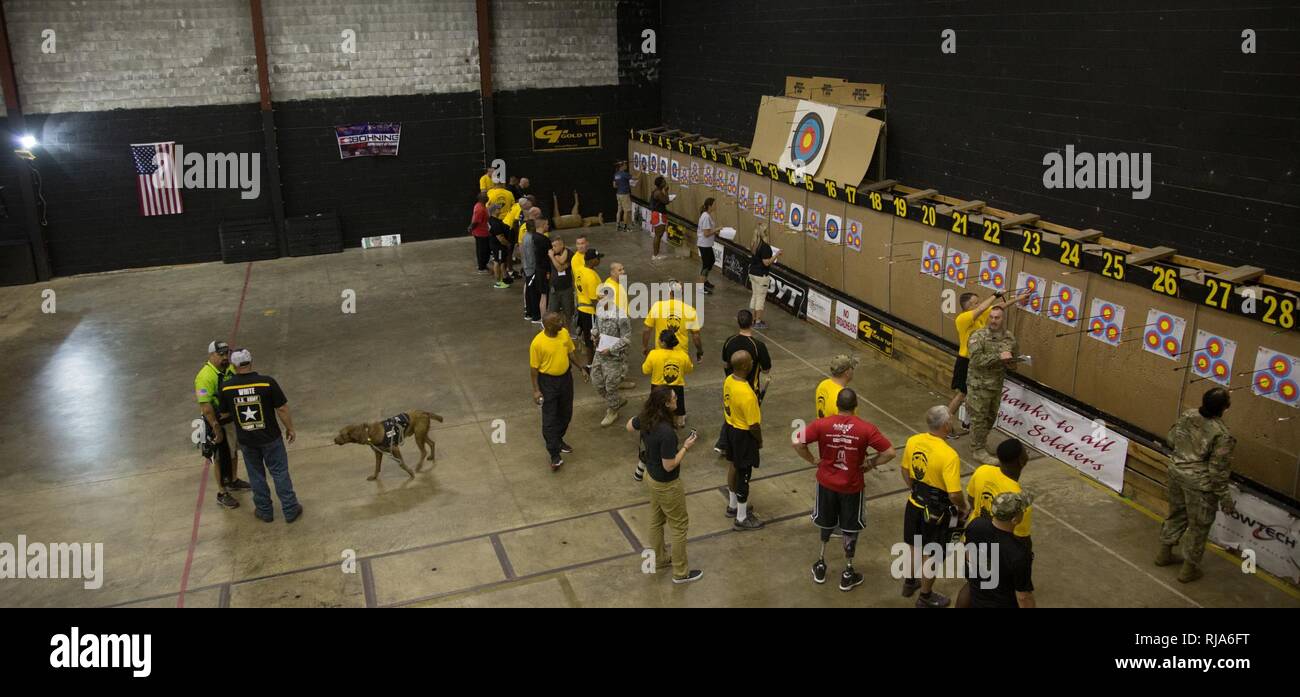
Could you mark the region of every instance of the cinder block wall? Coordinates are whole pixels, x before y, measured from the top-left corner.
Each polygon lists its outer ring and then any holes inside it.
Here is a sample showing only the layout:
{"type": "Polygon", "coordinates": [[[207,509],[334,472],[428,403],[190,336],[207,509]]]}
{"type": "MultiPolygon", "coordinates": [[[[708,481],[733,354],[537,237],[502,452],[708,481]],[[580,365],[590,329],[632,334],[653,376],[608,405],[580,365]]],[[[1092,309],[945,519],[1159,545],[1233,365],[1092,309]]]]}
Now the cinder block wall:
{"type": "MultiPolygon", "coordinates": [[[[51,260],[56,275],[219,259],[218,225],[221,221],[273,215],[263,156],[262,197],[247,202],[234,190],[185,190],[183,215],[143,218],[138,210],[128,144],[175,140],[189,151],[263,153],[251,19],[247,0],[2,0],[28,129],[43,143],[35,166],[39,173],[51,260]],[[55,53],[41,52],[46,28],[55,31],[55,53]]],[[[263,0],[285,215],[338,211],[349,245],[368,235],[400,233],[406,241],[463,235],[485,151],[479,80],[477,25],[474,0],[263,0]],[[399,157],[339,160],[333,126],[368,121],[402,121],[403,137],[399,157]],[[355,54],[342,50],[354,36],[355,54]]],[[[496,118],[493,128],[509,173],[526,175],[549,205],[551,192],[583,191],[584,212],[614,214],[608,178],[628,128],[658,124],[657,61],[638,55],[641,30],[658,21],[657,0],[593,0],[542,2],[494,0],[496,118]],[[600,150],[544,155],[531,152],[531,116],[601,115],[606,145],[600,150]]],[[[17,185],[27,165],[0,157],[0,181],[11,215],[0,227],[0,237],[24,238],[26,214],[17,185]]]]}

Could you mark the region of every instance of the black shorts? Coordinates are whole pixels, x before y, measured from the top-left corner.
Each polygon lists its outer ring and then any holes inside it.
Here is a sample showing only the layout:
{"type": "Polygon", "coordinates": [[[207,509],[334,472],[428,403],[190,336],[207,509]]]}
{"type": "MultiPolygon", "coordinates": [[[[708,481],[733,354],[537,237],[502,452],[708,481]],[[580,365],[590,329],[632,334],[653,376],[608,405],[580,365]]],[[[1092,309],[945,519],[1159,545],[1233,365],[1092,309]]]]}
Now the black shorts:
{"type": "Polygon", "coordinates": [[[757,442],[748,430],[741,430],[724,423],[724,431],[726,439],[726,451],[731,462],[738,468],[759,468],[759,450],[757,442]]]}
{"type": "Polygon", "coordinates": [[[913,504],[909,501],[905,506],[903,542],[915,546],[917,537],[920,537],[922,546],[932,543],[943,545],[948,539],[950,518],[946,516],[935,523],[927,522],[924,509],[913,504]]]}
{"type": "Polygon", "coordinates": [[[846,533],[857,533],[865,528],[865,498],[862,491],[851,494],[840,493],[825,487],[818,483],[816,487],[816,498],[812,518],[815,525],[823,529],[833,529],[837,527],[846,533]]]}
{"type": "Polygon", "coordinates": [[[575,326],[586,336],[591,336],[593,329],[594,315],[579,310],[575,312],[575,326]]]}
{"type": "Polygon", "coordinates": [[[967,391],[967,377],[969,362],[969,358],[960,356],[959,355],[954,366],[951,382],[951,388],[965,394],[967,391]]]}
{"type": "Polygon", "coordinates": [[[490,256],[492,260],[503,264],[507,258],[508,250],[508,246],[501,243],[497,237],[492,236],[489,243],[490,249],[490,256]]]}

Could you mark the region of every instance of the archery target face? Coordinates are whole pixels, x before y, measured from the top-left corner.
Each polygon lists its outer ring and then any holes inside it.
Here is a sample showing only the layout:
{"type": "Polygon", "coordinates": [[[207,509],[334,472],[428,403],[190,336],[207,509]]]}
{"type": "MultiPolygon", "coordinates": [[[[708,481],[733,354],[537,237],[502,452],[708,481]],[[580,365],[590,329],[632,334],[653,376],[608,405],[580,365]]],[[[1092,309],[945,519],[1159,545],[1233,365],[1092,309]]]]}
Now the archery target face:
{"type": "Polygon", "coordinates": [[[1300,378],[1297,374],[1297,364],[1300,358],[1260,346],[1257,351],[1252,382],[1252,388],[1255,394],[1294,408],[1300,408],[1300,378]]]}
{"type": "Polygon", "coordinates": [[[965,287],[969,271],[969,265],[970,257],[964,252],[950,247],[947,251],[946,260],[943,271],[945,280],[959,287],[965,287]]]}
{"type": "Polygon", "coordinates": [[[753,193],[753,212],[756,217],[765,218],[767,214],[767,195],[757,191],[753,193]]]}
{"type": "Polygon", "coordinates": [[[641,153],[633,153],[631,160],[631,168],[633,172],[640,172],[642,168],[641,167],[641,153]]]}
{"type": "Polygon", "coordinates": [[[1035,314],[1042,315],[1044,309],[1047,286],[1045,279],[1025,272],[1020,272],[1017,277],[1016,289],[1026,292],[1019,300],[1021,308],[1035,314]]]}
{"type": "Polygon", "coordinates": [[[714,169],[712,165],[706,164],[703,169],[703,182],[707,187],[712,188],[714,185],[714,169]]]}
{"type": "Polygon", "coordinates": [[[1192,371],[1197,377],[1209,379],[1221,385],[1228,386],[1231,376],[1231,367],[1235,358],[1237,342],[1204,330],[1198,330],[1195,339],[1192,361],[1192,371]]]}
{"type": "Polygon", "coordinates": [[[927,241],[923,243],[921,273],[938,278],[943,278],[944,251],[944,247],[934,242],[927,241]]]}
{"type": "Polygon", "coordinates": [[[665,156],[658,156],[658,171],[661,176],[667,176],[669,173],[669,169],[668,158],[665,156]]]}
{"type": "Polygon", "coordinates": [[[1006,275],[1008,268],[1007,257],[988,251],[983,251],[979,268],[978,281],[979,285],[990,290],[999,291],[1006,290],[1006,275]]]}
{"type": "Polygon", "coordinates": [[[696,184],[700,183],[701,175],[701,170],[699,162],[690,162],[690,175],[689,180],[691,184],[696,184]]]}
{"type": "Polygon", "coordinates": [[[671,179],[678,182],[682,181],[682,170],[680,162],[674,159],[670,163],[670,167],[671,179]]]}
{"type": "Polygon", "coordinates": [[[728,173],[727,182],[727,191],[728,195],[734,197],[737,195],[738,187],[738,172],[733,171],[728,173]]]}
{"type": "Polygon", "coordinates": [[[1149,310],[1143,331],[1143,348],[1147,351],[1175,361],[1181,361],[1182,345],[1185,327],[1185,319],[1153,308],[1149,310]]]}
{"type": "Polygon", "coordinates": [[[862,222],[850,218],[847,222],[847,227],[845,233],[845,238],[847,246],[854,251],[861,251],[862,243],[862,222]]]}
{"type": "Polygon", "coordinates": [[[783,170],[796,168],[796,163],[803,163],[802,171],[809,176],[815,176],[827,151],[827,146],[832,134],[835,119],[838,112],[835,107],[804,100],[799,100],[790,121],[790,129],[787,147],[783,149],[777,165],[783,170]]]}
{"type": "Polygon", "coordinates": [[[783,225],[786,221],[786,201],[781,197],[774,196],[772,199],[772,221],[783,225]]]}
{"type": "Polygon", "coordinates": [[[1082,295],[1079,289],[1056,280],[1053,285],[1048,307],[1048,313],[1049,317],[1061,323],[1071,327],[1077,327],[1081,316],[1080,310],[1082,295]]]}
{"type": "Polygon", "coordinates": [[[788,227],[795,231],[801,231],[805,220],[804,210],[801,204],[791,203],[789,212],[788,227]]]}
{"type": "Polygon", "coordinates": [[[813,209],[809,208],[805,210],[806,226],[806,232],[811,237],[820,238],[822,233],[821,228],[821,220],[820,213],[813,209]]]}
{"type": "Polygon", "coordinates": [[[750,190],[748,186],[743,184],[739,186],[737,195],[738,207],[742,210],[748,210],[750,205],[749,196],[750,198],[750,190]]]}
{"type": "Polygon", "coordinates": [[[842,226],[842,221],[839,216],[831,215],[826,215],[824,225],[824,241],[837,245],[843,243],[842,226]]]}

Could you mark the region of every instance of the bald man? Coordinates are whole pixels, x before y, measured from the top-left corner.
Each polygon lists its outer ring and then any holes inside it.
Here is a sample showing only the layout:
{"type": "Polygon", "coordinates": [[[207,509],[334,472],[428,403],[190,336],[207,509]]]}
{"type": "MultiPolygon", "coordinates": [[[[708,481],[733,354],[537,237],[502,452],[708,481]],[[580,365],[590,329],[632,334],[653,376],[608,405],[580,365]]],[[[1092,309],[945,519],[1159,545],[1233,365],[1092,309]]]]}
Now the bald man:
{"type": "Polygon", "coordinates": [[[732,372],[724,381],[723,392],[724,430],[727,456],[730,462],[728,473],[728,517],[734,516],[733,529],[739,531],[757,530],[765,525],[749,507],[749,484],[753,469],[759,466],[759,452],[762,447],[761,413],[757,395],[749,383],[748,376],[753,367],[753,359],[747,351],[740,350],[733,354],[730,361],[732,372]]]}

